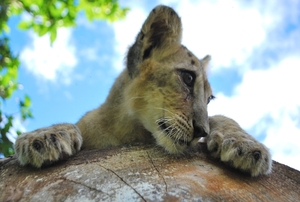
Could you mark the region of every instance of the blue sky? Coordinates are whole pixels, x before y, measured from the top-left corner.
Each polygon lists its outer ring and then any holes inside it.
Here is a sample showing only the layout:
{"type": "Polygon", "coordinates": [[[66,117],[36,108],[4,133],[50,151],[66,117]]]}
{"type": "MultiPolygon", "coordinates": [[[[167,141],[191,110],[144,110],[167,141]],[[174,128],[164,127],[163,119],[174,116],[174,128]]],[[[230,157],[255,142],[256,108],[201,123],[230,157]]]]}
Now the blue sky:
{"type": "Polygon", "coordinates": [[[59,30],[56,42],[51,47],[48,35],[40,38],[31,32],[24,32],[16,29],[16,25],[20,18],[12,18],[9,23],[11,30],[10,34],[13,51],[20,55],[21,63],[19,80],[22,85],[22,90],[15,94],[13,98],[5,104],[4,110],[13,113],[18,109],[14,108],[17,97],[27,94],[31,97],[34,119],[22,123],[16,122],[24,131],[30,131],[42,127],[63,122],[75,123],[84,113],[97,107],[104,101],[114,80],[124,67],[124,57],[128,47],[133,41],[143,22],[153,7],[158,4],[165,4],[173,7],[183,19],[183,43],[200,58],[209,53],[212,57],[210,67],[209,78],[217,99],[209,104],[209,114],[223,114],[235,119],[251,134],[269,147],[275,160],[300,170],[300,98],[298,89],[300,85],[300,2],[296,0],[270,0],[262,1],[258,0],[250,1],[224,0],[203,1],[191,0],[182,1],[172,0],[143,1],[135,0],[122,0],[121,5],[130,7],[130,11],[125,20],[111,24],[106,22],[99,22],[90,23],[83,17],[78,18],[78,24],[76,28],[59,30]]]}

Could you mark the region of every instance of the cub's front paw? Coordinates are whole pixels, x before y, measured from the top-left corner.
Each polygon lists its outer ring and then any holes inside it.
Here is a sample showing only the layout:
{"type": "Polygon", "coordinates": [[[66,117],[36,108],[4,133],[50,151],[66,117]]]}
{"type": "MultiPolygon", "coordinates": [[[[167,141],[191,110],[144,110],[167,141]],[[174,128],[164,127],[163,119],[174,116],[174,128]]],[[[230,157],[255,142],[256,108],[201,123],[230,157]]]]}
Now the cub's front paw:
{"type": "Polygon", "coordinates": [[[233,120],[223,116],[214,116],[210,122],[211,131],[207,139],[207,145],[208,149],[212,156],[219,159],[224,162],[238,169],[249,173],[253,176],[257,176],[263,174],[270,174],[272,166],[272,161],[271,156],[268,149],[262,144],[249,135],[233,120]]]}
{"type": "Polygon", "coordinates": [[[17,139],[15,145],[15,152],[19,162],[23,165],[29,164],[39,168],[40,167],[45,164],[50,164],[54,162],[59,160],[64,159],[74,154],[80,150],[82,144],[82,140],[81,133],[77,126],[72,124],[58,124],[50,127],[40,129],[20,135],[17,139]]]}

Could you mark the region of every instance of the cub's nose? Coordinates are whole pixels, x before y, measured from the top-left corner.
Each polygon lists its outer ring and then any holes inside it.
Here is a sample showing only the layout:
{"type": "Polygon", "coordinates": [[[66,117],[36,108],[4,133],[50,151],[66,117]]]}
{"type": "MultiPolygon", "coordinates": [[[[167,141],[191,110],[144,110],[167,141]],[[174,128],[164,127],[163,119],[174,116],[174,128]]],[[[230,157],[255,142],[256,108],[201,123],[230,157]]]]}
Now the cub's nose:
{"type": "Polygon", "coordinates": [[[206,137],[208,135],[206,131],[205,131],[203,127],[199,126],[196,125],[194,121],[193,123],[194,129],[194,135],[193,133],[194,137],[195,138],[206,137]]]}

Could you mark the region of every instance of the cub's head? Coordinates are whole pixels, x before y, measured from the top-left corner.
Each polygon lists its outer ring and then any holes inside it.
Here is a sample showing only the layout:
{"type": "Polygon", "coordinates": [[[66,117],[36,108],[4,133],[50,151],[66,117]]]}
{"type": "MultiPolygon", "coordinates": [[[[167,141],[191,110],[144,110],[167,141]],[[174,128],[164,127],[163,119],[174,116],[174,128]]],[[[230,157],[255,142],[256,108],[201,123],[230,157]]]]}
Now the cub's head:
{"type": "Polygon", "coordinates": [[[173,9],[165,6],[156,6],[149,15],[136,38],[135,43],[129,48],[127,59],[127,68],[130,78],[130,82],[125,90],[125,101],[129,111],[146,129],[152,133],[155,138],[157,143],[171,153],[180,153],[189,145],[194,144],[198,141],[200,137],[206,136],[209,132],[207,105],[213,97],[210,85],[207,79],[206,71],[206,66],[210,59],[209,55],[200,60],[192,54],[186,47],[181,44],[182,26],[180,18],[173,9]]]}

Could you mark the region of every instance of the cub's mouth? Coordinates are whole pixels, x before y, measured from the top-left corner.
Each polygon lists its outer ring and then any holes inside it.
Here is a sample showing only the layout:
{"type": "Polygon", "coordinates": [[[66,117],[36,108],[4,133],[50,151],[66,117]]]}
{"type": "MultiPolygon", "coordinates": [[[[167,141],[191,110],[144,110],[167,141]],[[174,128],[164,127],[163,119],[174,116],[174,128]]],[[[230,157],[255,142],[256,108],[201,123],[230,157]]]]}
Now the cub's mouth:
{"type": "Polygon", "coordinates": [[[190,141],[187,141],[187,140],[181,132],[177,128],[172,125],[168,125],[163,121],[159,121],[158,123],[159,127],[164,134],[169,137],[174,141],[174,143],[181,145],[189,145],[190,141]]]}
{"type": "Polygon", "coordinates": [[[183,134],[185,133],[179,129],[173,124],[169,125],[164,121],[160,121],[159,120],[158,125],[160,129],[164,134],[172,139],[173,139],[174,143],[176,143],[180,145],[189,145],[193,140],[197,138],[199,139],[202,137],[206,137],[207,135],[203,129],[203,128],[195,126],[195,125],[193,122],[194,128],[192,139],[188,138],[187,134],[183,134]],[[188,140],[189,139],[191,140],[188,140]]]}

